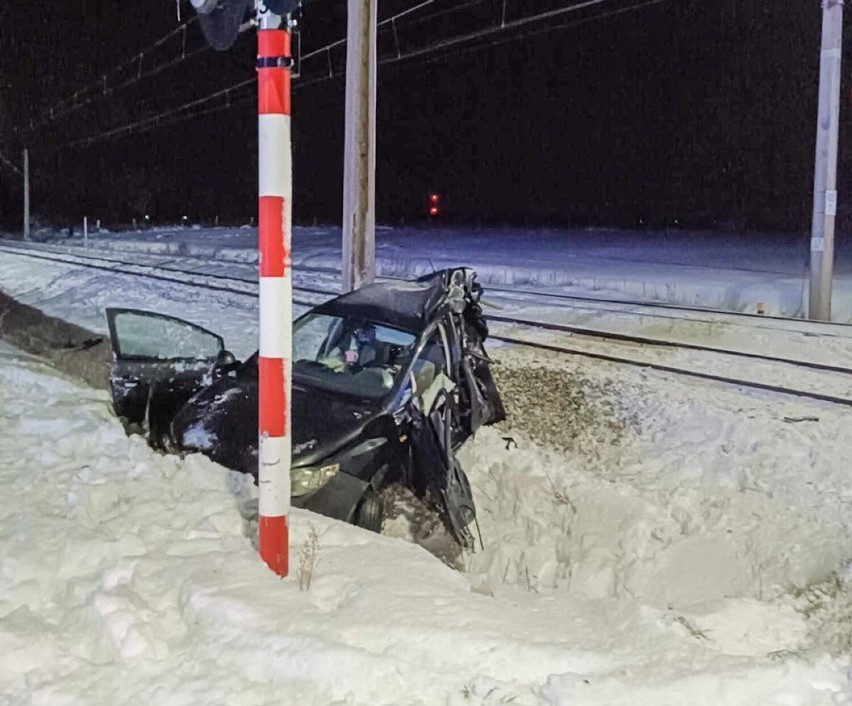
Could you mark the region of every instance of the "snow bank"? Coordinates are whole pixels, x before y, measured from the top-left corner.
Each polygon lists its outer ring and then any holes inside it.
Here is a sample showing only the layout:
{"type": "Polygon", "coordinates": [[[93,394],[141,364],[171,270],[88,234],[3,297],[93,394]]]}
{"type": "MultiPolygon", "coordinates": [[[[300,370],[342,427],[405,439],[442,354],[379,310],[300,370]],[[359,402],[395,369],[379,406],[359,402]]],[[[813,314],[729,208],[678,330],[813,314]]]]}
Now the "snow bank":
{"type": "MultiPolygon", "coordinates": [[[[256,559],[250,513],[255,488],[198,455],[182,459],[155,455],[139,437],[128,438],[112,415],[105,395],[52,374],[45,366],[5,348],[0,349],[0,476],[5,490],[0,507],[0,703],[222,704],[524,704],[528,705],[623,704],[839,704],[852,702],[847,661],[805,652],[806,618],[786,604],[738,598],[683,611],[658,607],[622,594],[606,595],[606,581],[582,581],[582,590],[550,590],[539,569],[533,586],[500,584],[490,591],[475,579],[451,570],[417,546],[370,533],[302,511],[292,512],[292,578],[280,581],[256,559]],[[300,553],[315,559],[310,590],[299,591],[300,553]]],[[[499,466],[542,487],[542,470],[551,470],[554,484],[577,480],[567,491],[573,503],[604,493],[605,477],[580,481],[581,468],[567,468],[519,434],[522,457],[493,432],[479,437],[466,460],[477,485],[499,466]]],[[[627,565],[596,550],[592,510],[584,529],[552,490],[517,498],[517,522],[507,515],[482,526],[487,538],[514,525],[529,554],[549,542],[556,512],[568,517],[569,542],[583,541],[592,555],[620,571],[627,565]],[[537,521],[531,504],[541,503],[537,521]]],[[[665,510],[617,485],[597,507],[599,535],[617,550],[613,524],[620,494],[647,519],[665,510]]],[[[619,525],[629,539],[646,530],[629,530],[627,516],[619,525]]],[[[675,492],[660,477],[656,493],[675,492]]]]}
{"type": "Polygon", "coordinates": [[[511,417],[502,430],[486,429],[461,454],[476,494],[485,550],[468,558],[470,571],[485,575],[490,587],[516,583],[530,590],[567,592],[593,598],[637,598],[657,608],[683,610],[732,597],[770,600],[823,580],[852,556],[852,494],[841,471],[851,450],[845,429],[852,415],[842,409],[823,407],[814,421],[795,424],[799,402],[748,400],[733,390],[669,379],[661,386],[662,375],[648,373],[644,384],[617,378],[612,366],[579,362],[570,364],[549,354],[500,349],[496,377],[511,417]]]}
{"type": "MultiPolygon", "coordinates": [[[[418,546],[293,510],[292,578],[279,582],[256,559],[252,513],[255,489],[202,457],[156,456],[139,437],[128,438],[112,415],[105,394],[84,388],[6,347],[0,353],[0,579],[0,704],[47,703],[451,704],[799,705],[852,703],[852,583],[850,577],[849,411],[645,371],[496,347],[498,380],[512,414],[506,426],[482,431],[461,455],[474,487],[485,549],[464,557],[466,573],[454,572],[418,546]],[[298,590],[310,557],[315,561],[309,590],[298,590]]],[[[746,245],[716,249],[698,242],[693,261],[683,261],[684,247],[667,236],[643,252],[664,265],[622,261],[643,254],[619,245],[619,235],[383,231],[378,256],[388,272],[415,273],[446,263],[472,262],[493,281],[618,291],[671,285],[665,296],[710,301],[714,295],[743,307],[746,284],[802,284],[786,257],[799,246],[778,241],[752,244],[765,266],[755,274],[746,245]],[[775,242],[777,259],[763,258],[775,242]]],[[[165,284],[0,256],[2,285],[23,300],[99,332],[106,304],[145,306],[215,327],[241,357],[256,348],[256,301],[181,284],[165,284]]],[[[252,229],[93,236],[93,247],[208,257],[210,268],[244,270],[255,249],[252,229]]],[[[339,230],[297,231],[297,264],[339,265],[339,230]]]]}

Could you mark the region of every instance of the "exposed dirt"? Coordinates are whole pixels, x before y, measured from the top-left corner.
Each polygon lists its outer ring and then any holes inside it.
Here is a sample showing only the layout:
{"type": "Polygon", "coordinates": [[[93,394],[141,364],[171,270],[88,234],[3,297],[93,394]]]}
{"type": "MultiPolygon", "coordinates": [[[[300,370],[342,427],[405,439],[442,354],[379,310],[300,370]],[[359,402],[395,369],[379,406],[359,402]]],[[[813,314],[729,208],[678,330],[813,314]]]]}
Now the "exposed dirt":
{"type": "Polygon", "coordinates": [[[108,338],[54,317],[48,316],[35,308],[19,302],[0,291],[0,337],[19,349],[42,358],[64,373],[79,378],[95,388],[108,389],[109,373],[112,357],[108,338]]]}
{"type": "Polygon", "coordinates": [[[419,498],[408,488],[399,484],[392,484],[384,489],[381,494],[384,518],[382,534],[411,541],[423,547],[452,568],[459,570],[464,569],[461,547],[449,531],[436,506],[435,501],[430,502],[419,498]]]}
{"type": "Polygon", "coordinates": [[[852,654],[852,579],[849,562],[838,572],[834,572],[824,581],[792,592],[795,607],[808,619],[809,637],[813,646],[836,656],[852,654]]]}

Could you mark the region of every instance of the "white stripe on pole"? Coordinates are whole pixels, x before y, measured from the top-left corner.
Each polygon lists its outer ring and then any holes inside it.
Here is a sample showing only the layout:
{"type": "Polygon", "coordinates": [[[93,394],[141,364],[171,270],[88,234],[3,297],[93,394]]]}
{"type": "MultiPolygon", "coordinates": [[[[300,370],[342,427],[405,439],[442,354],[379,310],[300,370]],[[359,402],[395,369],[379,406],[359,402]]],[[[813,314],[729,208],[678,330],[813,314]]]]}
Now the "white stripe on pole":
{"type": "Polygon", "coordinates": [[[258,121],[259,141],[264,147],[259,152],[259,196],[276,196],[289,198],[291,189],[289,186],[292,172],[292,159],[290,149],[290,116],[278,114],[261,114],[258,121]]]}
{"type": "Polygon", "coordinates": [[[288,514],[290,506],[291,483],[289,474],[283,475],[276,470],[284,461],[289,462],[291,450],[290,434],[284,437],[261,437],[259,441],[259,486],[265,490],[259,494],[259,515],[266,517],[277,517],[288,514]]]}
{"type": "Polygon", "coordinates": [[[260,277],[259,286],[259,352],[262,357],[288,359],[290,352],[288,346],[289,340],[285,330],[288,323],[292,321],[291,281],[288,276],[283,277],[260,277]]]}

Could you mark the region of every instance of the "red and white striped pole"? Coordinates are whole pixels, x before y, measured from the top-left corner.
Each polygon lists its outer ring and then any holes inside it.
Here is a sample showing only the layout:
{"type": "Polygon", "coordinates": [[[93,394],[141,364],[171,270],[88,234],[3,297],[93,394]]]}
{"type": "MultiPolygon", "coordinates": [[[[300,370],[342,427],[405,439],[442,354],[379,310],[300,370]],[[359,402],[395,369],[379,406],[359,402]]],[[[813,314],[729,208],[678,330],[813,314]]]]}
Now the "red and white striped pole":
{"type": "Polygon", "coordinates": [[[281,17],[267,13],[258,13],[258,104],[259,192],[259,441],[259,555],[275,573],[282,577],[288,574],[288,517],[290,505],[290,477],[291,457],[290,412],[292,325],[291,241],[292,185],[290,119],[290,32],[279,28],[281,17]]]}

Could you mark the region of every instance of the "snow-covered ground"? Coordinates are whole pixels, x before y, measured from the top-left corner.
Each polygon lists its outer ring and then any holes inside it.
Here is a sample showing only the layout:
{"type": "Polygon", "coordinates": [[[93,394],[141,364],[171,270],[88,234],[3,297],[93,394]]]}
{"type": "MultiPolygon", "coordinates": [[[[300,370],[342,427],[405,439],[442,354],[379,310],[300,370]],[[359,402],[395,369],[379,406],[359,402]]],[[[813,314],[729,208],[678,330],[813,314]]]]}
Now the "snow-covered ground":
{"type": "MultiPolygon", "coordinates": [[[[293,510],[292,577],[280,582],[257,559],[247,510],[256,489],[203,457],[160,457],[113,420],[106,394],[86,388],[7,346],[0,349],[0,474],[6,491],[0,504],[0,703],[492,704],[795,705],[852,703],[852,592],[849,467],[852,413],[847,408],[508,346],[490,346],[511,419],[499,428],[483,430],[461,455],[476,495],[484,549],[465,557],[465,572],[452,571],[417,545],[293,510]],[[299,590],[312,557],[311,587],[299,590]]],[[[220,330],[242,356],[254,348],[256,304],[249,298],[26,259],[0,252],[0,285],[7,293],[76,323],[103,330],[102,306],[120,304],[158,308],[220,330]]],[[[187,232],[99,235],[97,246],[141,259],[143,251],[172,249],[177,262],[191,254],[229,272],[254,256],[242,233],[187,232]]],[[[466,261],[508,280],[517,272],[500,252],[509,246],[496,234],[484,252],[475,233],[466,247],[445,246],[433,263],[466,261]]],[[[401,235],[382,233],[379,250],[383,272],[402,271],[400,251],[414,264],[424,243],[395,251],[401,235]]],[[[535,286],[545,286],[548,254],[527,244],[523,257],[535,286]]],[[[335,245],[321,232],[313,246],[309,264],[334,265],[335,245]]],[[[598,281],[630,273],[625,263],[614,276],[602,259],[595,265],[598,281]]],[[[719,291],[706,296],[743,301],[750,295],[719,291]]],[[[737,275],[719,263],[719,280],[730,284],[737,275]]],[[[561,288],[573,273],[563,269],[553,283],[561,288]]],[[[840,288],[835,301],[848,301],[852,288],[840,288]]]]}
{"type": "MultiPolygon", "coordinates": [[[[379,228],[376,241],[378,271],[380,275],[409,277],[449,265],[474,264],[484,283],[547,288],[557,291],[618,295],[654,301],[666,301],[753,313],[760,307],[765,313],[799,317],[807,310],[809,235],[718,233],[674,230],[638,232],[599,228],[569,230],[504,228],[460,229],[438,225],[426,228],[379,228]]],[[[112,250],[201,257],[219,263],[256,263],[256,229],[245,226],[240,228],[163,228],[130,232],[89,234],[89,247],[112,250]]],[[[294,228],[293,262],[296,269],[306,266],[339,269],[341,228],[332,227],[294,228]]],[[[840,240],[836,249],[833,320],[852,323],[852,248],[840,240]]],[[[40,237],[78,246],[84,245],[79,232],[71,238],[45,232],[40,237]]]]}

